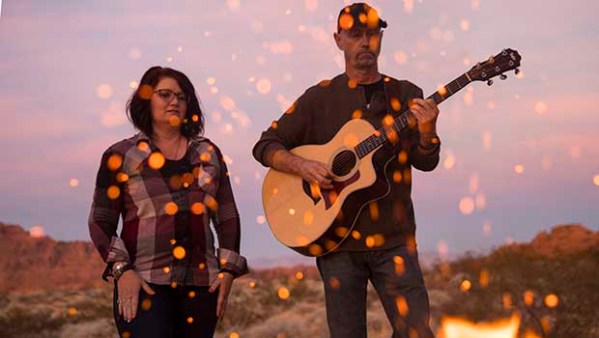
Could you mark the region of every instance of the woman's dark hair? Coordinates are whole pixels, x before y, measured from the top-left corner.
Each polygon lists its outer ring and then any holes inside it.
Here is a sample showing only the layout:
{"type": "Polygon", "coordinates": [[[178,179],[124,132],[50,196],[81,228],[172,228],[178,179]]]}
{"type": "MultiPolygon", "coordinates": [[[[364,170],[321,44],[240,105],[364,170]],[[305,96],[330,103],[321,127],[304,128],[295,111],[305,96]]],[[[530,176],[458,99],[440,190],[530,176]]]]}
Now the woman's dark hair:
{"type": "Polygon", "coordinates": [[[127,113],[128,117],[135,127],[151,138],[153,132],[150,100],[154,92],[154,88],[162,78],[174,78],[188,98],[186,115],[181,124],[181,132],[185,137],[190,138],[194,137],[203,133],[204,129],[204,118],[199,101],[196,95],[194,86],[185,74],[175,69],[165,67],[155,66],[148,69],[144,74],[141,79],[137,89],[131,96],[127,103],[127,113]]]}

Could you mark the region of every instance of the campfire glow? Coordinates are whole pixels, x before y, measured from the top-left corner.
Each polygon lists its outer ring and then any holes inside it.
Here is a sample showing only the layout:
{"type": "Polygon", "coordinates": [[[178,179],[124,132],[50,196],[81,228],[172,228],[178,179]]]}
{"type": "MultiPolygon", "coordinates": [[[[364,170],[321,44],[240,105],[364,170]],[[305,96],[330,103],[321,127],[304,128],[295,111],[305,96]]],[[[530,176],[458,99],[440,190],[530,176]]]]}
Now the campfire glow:
{"type": "Polygon", "coordinates": [[[441,328],[439,332],[439,337],[442,338],[517,338],[518,331],[520,323],[520,316],[515,314],[510,318],[503,319],[492,322],[474,323],[465,319],[446,317],[442,319],[441,328]]]}

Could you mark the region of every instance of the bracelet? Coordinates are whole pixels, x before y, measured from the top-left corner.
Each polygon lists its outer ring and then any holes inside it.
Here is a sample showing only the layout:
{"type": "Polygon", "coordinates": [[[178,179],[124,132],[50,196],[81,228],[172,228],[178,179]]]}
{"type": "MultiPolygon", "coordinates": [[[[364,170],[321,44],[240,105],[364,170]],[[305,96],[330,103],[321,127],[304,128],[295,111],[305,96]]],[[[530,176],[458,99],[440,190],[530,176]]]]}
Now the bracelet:
{"type": "Polygon", "coordinates": [[[125,272],[129,270],[133,270],[134,268],[133,264],[127,263],[126,264],[117,266],[117,267],[113,272],[113,274],[114,282],[118,282],[118,281],[124,272],[125,272]]]}

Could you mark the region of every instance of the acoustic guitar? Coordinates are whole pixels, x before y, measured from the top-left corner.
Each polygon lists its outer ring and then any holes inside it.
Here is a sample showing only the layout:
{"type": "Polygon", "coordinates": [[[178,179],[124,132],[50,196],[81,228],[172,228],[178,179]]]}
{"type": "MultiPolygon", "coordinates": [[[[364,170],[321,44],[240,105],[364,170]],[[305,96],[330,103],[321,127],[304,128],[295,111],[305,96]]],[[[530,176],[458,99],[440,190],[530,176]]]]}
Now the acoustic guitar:
{"type": "MultiPolygon", "coordinates": [[[[304,145],[289,150],[293,154],[328,165],[332,173],[333,189],[322,189],[316,184],[305,181],[299,176],[270,169],[265,178],[262,191],[262,200],[266,218],[271,230],[278,241],[301,254],[308,256],[321,256],[334,250],[350,233],[363,207],[370,203],[386,196],[390,190],[390,184],[385,176],[385,168],[394,157],[392,155],[383,167],[373,165],[372,157],[385,143],[409,126],[411,113],[408,107],[390,121],[386,121],[378,131],[366,120],[354,119],[346,123],[330,141],[321,145],[304,145]]],[[[476,65],[428,97],[439,104],[474,81],[485,81],[491,86],[494,77],[506,78],[504,72],[514,70],[518,75],[521,57],[516,50],[506,49],[476,65]]]]}

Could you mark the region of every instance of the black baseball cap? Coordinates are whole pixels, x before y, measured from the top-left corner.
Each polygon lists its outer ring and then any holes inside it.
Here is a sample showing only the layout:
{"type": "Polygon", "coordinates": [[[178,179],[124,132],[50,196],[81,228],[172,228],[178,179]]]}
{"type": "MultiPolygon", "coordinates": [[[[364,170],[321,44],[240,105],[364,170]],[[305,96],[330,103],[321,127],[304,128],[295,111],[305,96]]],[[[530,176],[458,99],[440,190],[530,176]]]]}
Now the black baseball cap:
{"type": "Polygon", "coordinates": [[[377,11],[372,7],[365,3],[354,3],[341,9],[337,22],[337,31],[346,30],[350,30],[355,27],[361,27],[373,29],[374,28],[386,28],[388,23],[380,18],[377,11]]]}

